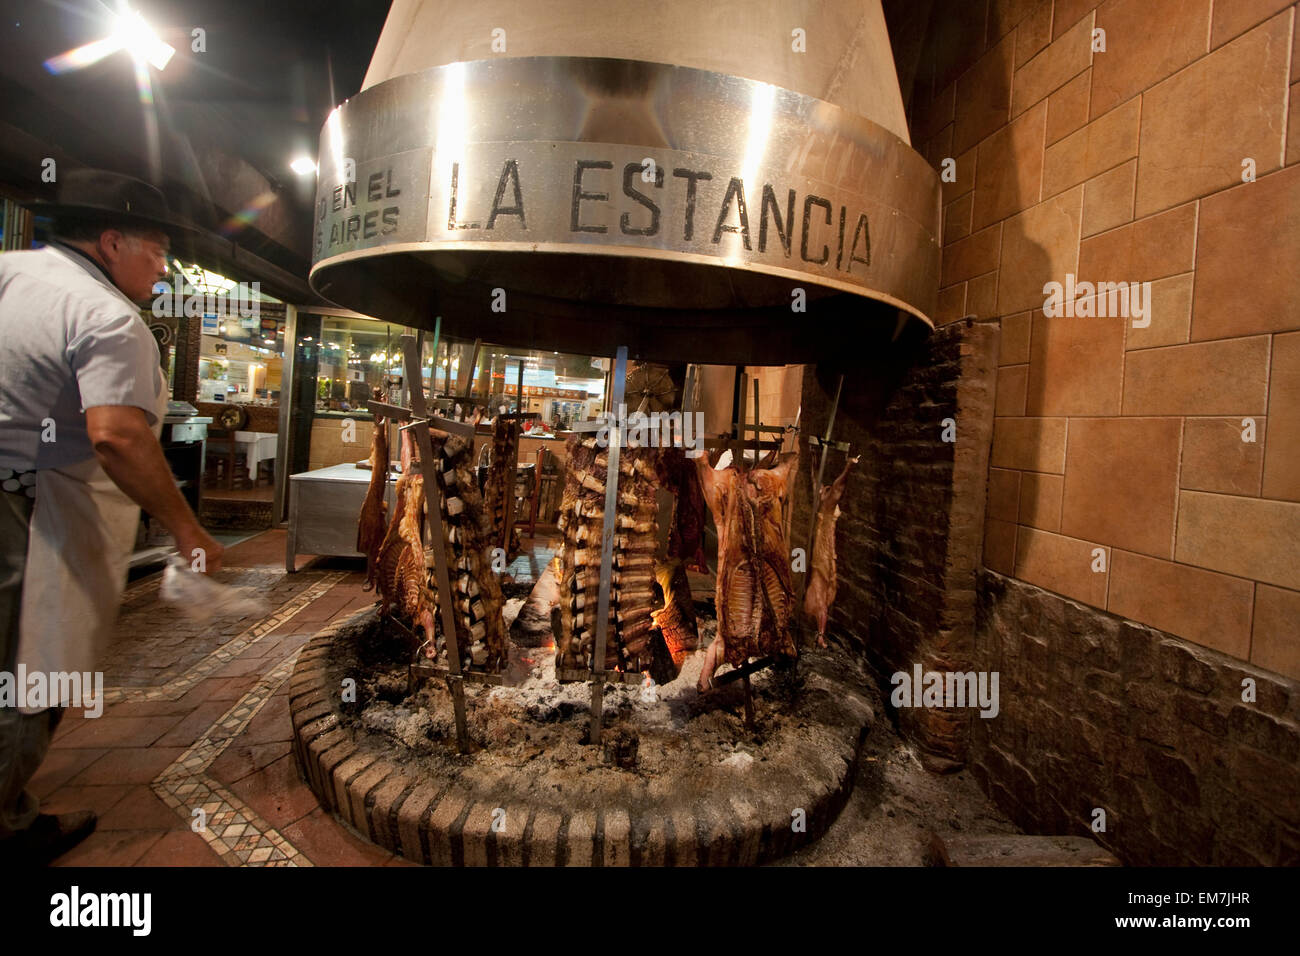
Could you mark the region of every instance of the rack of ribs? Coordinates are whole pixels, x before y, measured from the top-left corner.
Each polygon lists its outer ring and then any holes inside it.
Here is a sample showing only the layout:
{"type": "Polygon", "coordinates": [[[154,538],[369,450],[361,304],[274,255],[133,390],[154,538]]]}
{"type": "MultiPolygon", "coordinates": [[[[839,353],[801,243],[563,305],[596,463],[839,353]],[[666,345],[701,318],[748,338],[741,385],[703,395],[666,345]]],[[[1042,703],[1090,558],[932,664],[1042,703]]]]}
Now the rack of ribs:
{"type": "Polygon", "coordinates": [[[704,494],[718,530],[719,548],[716,600],[718,616],[717,636],[707,650],[698,688],[702,691],[709,689],[714,671],[724,662],[740,668],[751,657],[797,658],[797,648],[788,630],[794,601],[785,517],[790,477],[797,462],[797,453],[782,455],[774,468],[742,471],[733,466],[717,471],[706,457],[695,459],[704,494]]]}
{"type": "Polygon", "coordinates": [[[817,528],[814,542],[810,577],[804,600],[804,612],[818,621],[818,644],[825,648],[824,637],[829,611],[836,595],[837,581],[835,539],[835,527],[841,511],[838,506],[847,486],[849,473],[860,458],[855,456],[847,461],[842,472],[832,484],[817,488],[815,473],[813,483],[817,500],[817,528]]]}
{"type": "Polygon", "coordinates": [[[439,484],[444,535],[457,629],[457,644],[467,667],[473,660],[475,643],[481,642],[485,657],[483,665],[487,670],[498,671],[505,666],[507,658],[506,631],[503,618],[504,599],[497,571],[492,566],[494,549],[498,547],[490,511],[478,490],[476,474],[472,459],[473,441],[460,436],[432,437],[432,448],[438,465],[435,473],[439,484]]]}
{"type": "MultiPolygon", "coordinates": [[[[651,666],[654,599],[654,575],[658,533],[656,489],[656,449],[628,447],[621,450],[611,580],[610,605],[606,636],[606,669],[641,672],[651,666]]],[[[608,462],[608,450],[598,447],[596,437],[575,435],[568,438],[566,478],[558,521],[564,542],[556,558],[561,598],[556,623],[557,669],[589,670],[592,666],[600,581],[605,485],[608,462]]]]}
{"type": "Polygon", "coordinates": [[[519,445],[522,429],[520,421],[499,415],[492,424],[491,457],[483,494],[491,515],[493,533],[497,546],[504,548],[508,555],[517,554],[520,547],[517,529],[512,528],[511,541],[505,541],[508,510],[515,506],[515,490],[519,445]]]}
{"type": "MultiPolygon", "coordinates": [[[[368,591],[375,587],[375,578],[380,548],[385,537],[387,504],[385,497],[389,467],[387,432],[387,419],[375,414],[370,459],[370,478],[358,521],[357,550],[365,555],[367,564],[366,579],[362,589],[368,591]]],[[[372,395],[375,400],[384,400],[383,389],[375,388],[372,395]]]]}
{"type": "Polygon", "coordinates": [[[708,569],[703,547],[706,510],[706,506],[698,472],[695,465],[679,446],[663,449],[659,456],[659,477],[661,485],[671,491],[674,500],[672,521],[669,534],[668,557],[682,559],[687,569],[707,573],[708,569]]]}

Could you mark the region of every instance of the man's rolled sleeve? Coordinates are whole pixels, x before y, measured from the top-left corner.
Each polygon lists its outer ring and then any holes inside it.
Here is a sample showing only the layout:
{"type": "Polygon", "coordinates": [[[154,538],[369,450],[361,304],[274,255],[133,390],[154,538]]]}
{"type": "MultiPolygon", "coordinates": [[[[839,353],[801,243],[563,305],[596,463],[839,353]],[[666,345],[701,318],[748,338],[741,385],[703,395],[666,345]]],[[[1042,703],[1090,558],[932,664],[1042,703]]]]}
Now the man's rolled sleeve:
{"type": "Polygon", "coordinates": [[[144,410],[151,425],[156,424],[157,395],[159,355],[155,339],[137,315],[125,312],[111,313],[98,310],[89,316],[77,335],[68,342],[68,361],[76,377],[83,409],[100,406],[133,406],[144,410]]]}

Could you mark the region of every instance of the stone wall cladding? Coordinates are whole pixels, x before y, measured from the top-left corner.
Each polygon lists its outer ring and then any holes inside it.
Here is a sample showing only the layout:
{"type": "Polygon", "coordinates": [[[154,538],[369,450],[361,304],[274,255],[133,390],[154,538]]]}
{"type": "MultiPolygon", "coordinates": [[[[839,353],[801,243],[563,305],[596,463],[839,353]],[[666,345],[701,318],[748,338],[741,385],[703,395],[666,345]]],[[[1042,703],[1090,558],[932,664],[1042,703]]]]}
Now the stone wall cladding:
{"type": "Polygon", "coordinates": [[[970,769],[992,800],[1019,825],[1032,832],[1091,835],[1127,863],[1141,865],[1300,865],[1300,684],[1225,655],[986,569],[979,576],[977,642],[978,666],[999,672],[1000,712],[996,718],[971,720],[970,769]],[[1093,808],[1106,810],[1106,832],[1092,834],[1093,808]],[[1242,702],[1242,680],[1255,680],[1256,702],[1242,702]]]}
{"type": "MultiPolygon", "coordinates": [[[[890,674],[920,663],[927,670],[968,670],[974,649],[975,576],[981,564],[986,476],[992,429],[998,331],[995,323],[957,322],[937,329],[926,338],[903,342],[846,374],[833,440],[848,441],[862,458],[843,499],[837,528],[838,588],[830,629],[860,646],[879,678],[887,700],[890,674]],[[956,422],[956,442],[941,440],[946,417],[956,422]]],[[[893,711],[901,733],[918,746],[924,763],[933,770],[955,770],[965,759],[969,711],[919,708],[893,711]]],[[[822,435],[835,392],[835,374],[809,367],[804,376],[802,418],[804,432],[822,435]]],[[[804,546],[808,535],[810,470],[805,464],[797,490],[792,545],[804,546]]],[[[826,469],[829,482],[843,465],[843,454],[831,453],[826,469]]]]}

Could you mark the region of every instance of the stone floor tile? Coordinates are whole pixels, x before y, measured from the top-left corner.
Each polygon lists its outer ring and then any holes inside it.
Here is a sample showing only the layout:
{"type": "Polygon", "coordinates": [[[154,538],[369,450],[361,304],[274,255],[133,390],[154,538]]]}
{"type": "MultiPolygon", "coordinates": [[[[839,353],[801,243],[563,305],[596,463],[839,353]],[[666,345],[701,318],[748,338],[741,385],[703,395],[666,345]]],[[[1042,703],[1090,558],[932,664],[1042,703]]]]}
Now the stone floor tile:
{"type": "Polygon", "coordinates": [[[258,771],[230,785],[229,789],[267,822],[282,831],[290,824],[318,809],[319,805],[316,797],[300,778],[292,755],[286,755],[258,771]]]}
{"type": "Polygon", "coordinates": [[[210,766],[207,771],[208,775],[228,786],[274,763],[290,753],[290,744],[284,740],[266,744],[249,745],[242,736],[236,738],[210,766]]]}
{"type": "Polygon", "coordinates": [[[101,815],[98,826],[98,830],[154,830],[162,832],[189,828],[189,824],[173,809],[164,804],[148,786],[140,785],[135,787],[105,814],[101,815]]]}
{"type": "Polygon", "coordinates": [[[382,865],[390,861],[394,855],[354,836],[330,816],[319,808],[284,828],[281,833],[315,865],[340,866],[369,866],[382,865]]]}
{"type": "Polygon", "coordinates": [[[147,747],[155,743],[183,718],[179,714],[148,717],[111,717],[106,715],[99,718],[82,720],[79,727],[64,737],[52,743],[51,748],[64,747],[84,748],[89,747],[124,748],[147,747]]]}
{"type": "Polygon", "coordinates": [[[164,830],[135,830],[101,831],[97,830],[75,847],[54,862],[52,866],[132,866],[155,844],[164,836],[164,830]]]}
{"type": "Polygon", "coordinates": [[[180,831],[168,832],[141,857],[135,865],[140,866],[186,866],[218,867],[226,865],[201,836],[186,829],[180,831]]]}
{"type": "Polygon", "coordinates": [[[153,781],[184,752],[183,748],[173,747],[122,748],[108,752],[74,776],[70,782],[80,785],[101,784],[147,784],[153,781]]]}

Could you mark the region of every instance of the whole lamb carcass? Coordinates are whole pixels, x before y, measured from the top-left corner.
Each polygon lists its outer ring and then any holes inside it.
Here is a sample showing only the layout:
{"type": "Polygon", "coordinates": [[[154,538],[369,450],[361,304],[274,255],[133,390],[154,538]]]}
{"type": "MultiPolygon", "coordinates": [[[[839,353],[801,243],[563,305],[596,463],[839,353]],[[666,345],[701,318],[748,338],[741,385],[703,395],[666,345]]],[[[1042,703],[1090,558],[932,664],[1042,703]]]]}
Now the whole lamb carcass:
{"type": "Polygon", "coordinates": [[[804,612],[818,621],[818,645],[826,647],[824,637],[830,608],[834,601],[837,588],[835,537],[836,522],[841,512],[838,506],[847,486],[849,474],[860,457],[854,457],[846,462],[844,469],[832,484],[815,489],[818,498],[817,529],[813,548],[811,572],[804,600],[804,612]]]}
{"type": "Polygon", "coordinates": [[[798,459],[797,452],[781,456],[775,468],[740,471],[733,467],[716,471],[704,456],[696,460],[704,494],[718,529],[719,548],[716,599],[718,622],[717,635],[706,653],[698,689],[708,690],[714,671],[724,661],[740,668],[750,657],[770,656],[789,659],[797,657],[797,648],[788,630],[794,602],[785,514],[790,478],[798,459]]]}

